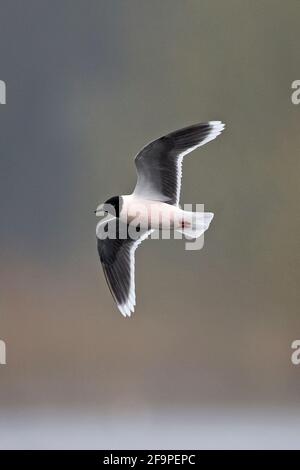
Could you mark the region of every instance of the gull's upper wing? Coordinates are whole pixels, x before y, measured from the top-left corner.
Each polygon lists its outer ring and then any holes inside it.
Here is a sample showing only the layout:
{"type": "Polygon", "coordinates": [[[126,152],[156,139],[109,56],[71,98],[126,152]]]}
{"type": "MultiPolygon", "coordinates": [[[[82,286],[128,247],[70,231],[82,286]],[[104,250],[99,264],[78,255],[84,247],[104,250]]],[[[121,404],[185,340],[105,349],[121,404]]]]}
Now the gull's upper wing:
{"type": "Polygon", "coordinates": [[[211,122],[197,124],[175,131],[152,142],[145,146],[138,154],[135,159],[138,176],[137,183],[133,194],[143,198],[157,200],[174,205],[178,205],[180,196],[181,180],[181,170],[182,160],[185,155],[208,142],[216,138],[223,130],[225,126],[221,121],[209,121],[211,122]]]}
{"type": "Polygon", "coordinates": [[[135,252],[138,246],[153,230],[141,230],[135,234],[130,234],[128,226],[115,217],[108,220],[101,220],[97,226],[97,245],[100,258],[107,283],[110,289],[112,295],[119,309],[123,316],[130,316],[134,310],[135,304],[135,252]]]}

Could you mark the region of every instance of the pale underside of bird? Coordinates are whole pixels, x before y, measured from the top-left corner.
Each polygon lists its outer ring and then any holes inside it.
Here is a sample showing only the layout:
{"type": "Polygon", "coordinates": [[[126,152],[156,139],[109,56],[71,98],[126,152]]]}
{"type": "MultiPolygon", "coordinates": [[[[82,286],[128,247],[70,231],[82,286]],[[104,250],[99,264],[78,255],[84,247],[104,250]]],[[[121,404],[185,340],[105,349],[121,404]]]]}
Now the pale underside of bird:
{"type": "Polygon", "coordinates": [[[99,254],[106,280],[118,308],[124,317],[130,317],[135,307],[136,302],[135,291],[135,252],[140,243],[145,239],[155,230],[172,229],[192,238],[196,238],[202,235],[208,228],[213,217],[213,213],[182,211],[179,206],[182,171],[182,161],[184,156],[201,146],[216,138],[223,130],[225,126],[221,121],[210,121],[205,123],[196,124],[176,131],[166,135],[146,145],[135,157],[135,163],[137,171],[137,181],[133,194],[113,197],[97,207],[96,215],[111,214],[108,221],[106,217],[98,223],[96,232],[99,254]],[[133,227],[135,231],[129,230],[133,227]]]}

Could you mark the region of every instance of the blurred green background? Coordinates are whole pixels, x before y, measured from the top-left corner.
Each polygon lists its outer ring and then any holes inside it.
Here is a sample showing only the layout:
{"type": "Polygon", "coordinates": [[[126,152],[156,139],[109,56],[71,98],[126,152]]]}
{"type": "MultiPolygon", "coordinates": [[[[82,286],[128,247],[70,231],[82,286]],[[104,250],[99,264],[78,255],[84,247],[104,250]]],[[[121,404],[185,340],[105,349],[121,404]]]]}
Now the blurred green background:
{"type": "MultiPolygon", "coordinates": [[[[271,0],[52,0],[0,0],[0,78],[7,84],[7,105],[0,105],[1,143],[0,171],[1,237],[1,261],[0,336],[7,344],[7,366],[0,366],[0,412],[4,429],[19,410],[35,416],[68,410],[72,416],[92,410],[95,415],[153,413],[153,417],[168,410],[233,409],[298,409],[300,402],[300,370],[290,362],[292,340],[300,338],[299,287],[299,189],[300,107],[291,103],[291,83],[300,77],[299,33],[300,29],[300,1],[271,0]],[[163,134],[195,122],[221,119],[228,125],[222,136],[185,159],[181,203],[204,203],[206,210],[216,213],[202,251],[184,251],[184,241],[146,241],[136,254],[137,309],[132,319],[126,320],[116,311],[102,272],[96,248],[94,207],[112,195],[130,193],[135,183],[134,155],[145,143],[163,134]]],[[[24,434],[19,441],[10,441],[7,446],[21,445],[24,434]]],[[[47,431],[47,418],[41,421],[47,431]]]]}

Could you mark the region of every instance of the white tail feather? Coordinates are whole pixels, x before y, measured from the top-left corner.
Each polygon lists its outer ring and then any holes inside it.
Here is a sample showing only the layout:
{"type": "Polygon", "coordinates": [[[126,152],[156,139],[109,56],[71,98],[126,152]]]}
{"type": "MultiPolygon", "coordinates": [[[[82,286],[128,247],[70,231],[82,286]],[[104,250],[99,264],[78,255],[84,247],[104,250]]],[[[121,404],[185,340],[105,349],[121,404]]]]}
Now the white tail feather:
{"type": "Polygon", "coordinates": [[[211,222],[214,216],[214,213],[204,212],[193,212],[195,213],[185,211],[185,216],[184,220],[186,221],[187,225],[184,227],[177,228],[176,230],[181,233],[185,236],[189,238],[194,238],[192,239],[198,238],[208,229],[211,222]]]}

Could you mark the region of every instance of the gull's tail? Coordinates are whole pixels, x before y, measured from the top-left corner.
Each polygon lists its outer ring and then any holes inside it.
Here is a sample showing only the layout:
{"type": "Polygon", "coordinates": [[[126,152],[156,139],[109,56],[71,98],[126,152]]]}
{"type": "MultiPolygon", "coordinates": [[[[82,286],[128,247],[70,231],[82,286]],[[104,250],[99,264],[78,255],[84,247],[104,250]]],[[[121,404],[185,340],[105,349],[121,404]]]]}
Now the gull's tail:
{"type": "Polygon", "coordinates": [[[215,214],[208,212],[192,212],[184,211],[184,218],[182,222],[181,227],[177,228],[176,230],[181,233],[185,236],[189,238],[194,238],[192,239],[198,238],[208,229],[211,222],[215,214]]]}

